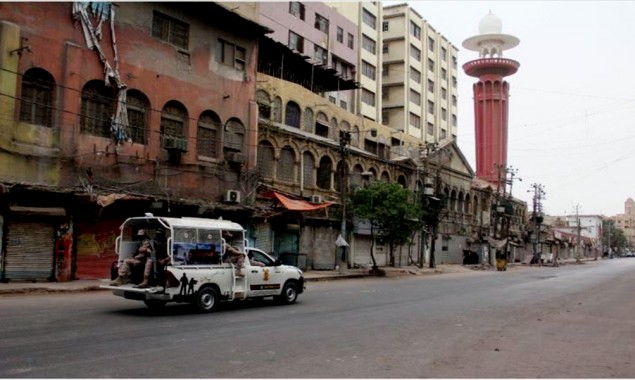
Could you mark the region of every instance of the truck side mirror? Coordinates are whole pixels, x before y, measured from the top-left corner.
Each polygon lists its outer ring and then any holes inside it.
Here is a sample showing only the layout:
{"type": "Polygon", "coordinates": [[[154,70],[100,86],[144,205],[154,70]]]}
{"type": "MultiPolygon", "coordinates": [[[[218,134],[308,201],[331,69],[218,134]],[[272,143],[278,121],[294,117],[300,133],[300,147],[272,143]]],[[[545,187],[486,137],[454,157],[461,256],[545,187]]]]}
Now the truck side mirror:
{"type": "Polygon", "coordinates": [[[282,261],[281,263],[280,259],[275,259],[274,264],[274,266],[278,266],[282,265],[282,261]]]}

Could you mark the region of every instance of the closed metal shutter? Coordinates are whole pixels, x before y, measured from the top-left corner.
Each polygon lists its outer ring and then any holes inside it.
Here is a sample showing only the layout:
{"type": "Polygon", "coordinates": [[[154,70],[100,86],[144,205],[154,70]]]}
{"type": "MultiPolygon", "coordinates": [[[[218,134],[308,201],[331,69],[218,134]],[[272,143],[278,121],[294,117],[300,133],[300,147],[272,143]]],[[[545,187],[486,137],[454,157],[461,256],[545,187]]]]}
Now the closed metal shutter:
{"type": "Polygon", "coordinates": [[[255,248],[261,249],[265,252],[270,253],[272,250],[270,226],[269,224],[263,224],[258,224],[255,228],[255,242],[254,244],[255,248]]]}
{"type": "Polygon", "coordinates": [[[366,235],[355,235],[354,242],[352,249],[354,250],[353,255],[353,260],[355,264],[368,267],[372,266],[372,261],[370,253],[372,240],[370,236],[366,235]]]}
{"type": "Polygon", "coordinates": [[[4,279],[11,280],[48,281],[53,277],[54,268],[55,226],[51,223],[25,218],[17,218],[8,221],[7,225],[6,242],[6,248],[4,266],[4,279]]]}
{"type": "Polygon", "coordinates": [[[110,219],[102,220],[96,225],[85,220],[75,224],[77,237],[76,252],[76,275],[75,279],[79,280],[90,279],[99,279],[110,278],[110,268],[113,262],[118,259],[115,249],[115,240],[118,235],[120,226],[125,219],[110,219]]]}

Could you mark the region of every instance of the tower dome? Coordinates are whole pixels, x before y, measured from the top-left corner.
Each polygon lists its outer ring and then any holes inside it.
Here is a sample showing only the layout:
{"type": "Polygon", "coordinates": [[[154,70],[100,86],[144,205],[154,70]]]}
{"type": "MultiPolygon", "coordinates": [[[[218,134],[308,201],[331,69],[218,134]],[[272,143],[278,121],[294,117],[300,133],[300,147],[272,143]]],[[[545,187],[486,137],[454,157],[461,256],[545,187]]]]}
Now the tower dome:
{"type": "Polygon", "coordinates": [[[502,22],[500,18],[495,15],[490,11],[479,23],[479,32],[481,35],[492,34],[498,34],[502,33],[502,22]]]}
{"type": "Polygon", "coordinates": [[[504,50],[510,49],[518,45],[519,41],[516,37],[502,33],[502,23],[501,19],[490,11],[479,23],[479,34],[464,40],[463,45],[466,49],[479,52],[479,57],[502,57],[504,50]]]}

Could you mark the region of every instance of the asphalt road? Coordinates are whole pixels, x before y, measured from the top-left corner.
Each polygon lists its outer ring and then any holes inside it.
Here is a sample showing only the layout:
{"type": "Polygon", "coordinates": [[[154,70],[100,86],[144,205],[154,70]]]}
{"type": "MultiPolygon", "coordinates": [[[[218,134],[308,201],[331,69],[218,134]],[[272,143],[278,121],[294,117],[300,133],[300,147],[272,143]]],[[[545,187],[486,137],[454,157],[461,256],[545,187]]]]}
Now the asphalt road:
{"type": "Polygon", "coordinates": [[[170,305],[162,315],[153,315],[142,303],[114,297],[108,292],[38,295],[9,295],[0,297],[0,378],[94,378],[98,377],[189,378],[341,378],[486,377],[490,378],[549,377],[586,378],[635,377],[635,366],[632,362],[635,338],[635,259],[616,259],[550,268],[532,268],[503,272],[492,271],[396,278],[372,278],[309,284],[296,305],[280,306],[268,301],[228,305],[213,314],[198,314],[186,305],[170,305]]]}

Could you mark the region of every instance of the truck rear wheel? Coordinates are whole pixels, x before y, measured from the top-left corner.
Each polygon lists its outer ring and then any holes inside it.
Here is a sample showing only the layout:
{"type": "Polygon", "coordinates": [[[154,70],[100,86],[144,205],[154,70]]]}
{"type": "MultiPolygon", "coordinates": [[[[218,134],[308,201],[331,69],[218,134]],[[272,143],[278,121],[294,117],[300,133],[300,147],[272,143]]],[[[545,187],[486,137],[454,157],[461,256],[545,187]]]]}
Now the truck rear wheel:
{"type": "Polygon", "coordinates": [[[201,312],[208,313],[213,311],[217,305],[219,301],[218,292],[212,287],[207,286],[198,290],[196,301],[196,305],[197,309],[201,312]]]}
{"type": "Polygon", "coordinates": [[[298,294],[297,285],[292,282],[287,282],[284,286],[281,295],[276,297],[277,301],[283,304],[292,304],[296,302],[298,294]]]}

